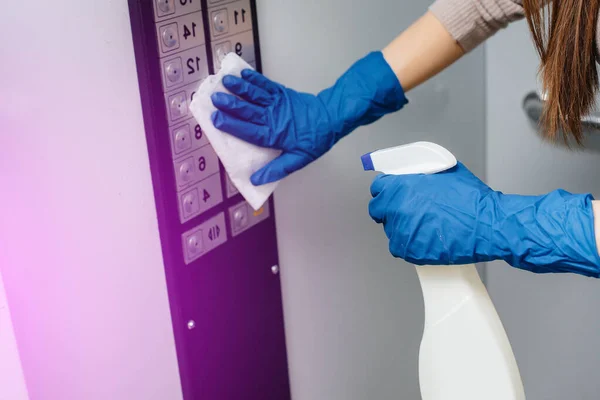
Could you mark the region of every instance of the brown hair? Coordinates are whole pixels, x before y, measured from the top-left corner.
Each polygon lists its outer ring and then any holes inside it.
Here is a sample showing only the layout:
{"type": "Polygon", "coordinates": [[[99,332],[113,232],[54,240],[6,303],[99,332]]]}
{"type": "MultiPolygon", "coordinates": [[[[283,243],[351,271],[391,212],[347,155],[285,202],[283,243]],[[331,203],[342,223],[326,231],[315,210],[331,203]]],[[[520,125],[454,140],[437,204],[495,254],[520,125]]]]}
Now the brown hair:
{"type": "Polygon", "coordinates": [[[542,120],[542,124],[548,138],[555,139],[561,131],[565,142],[571,136],[581,145],[583,137],[581,119],[594,105],[598,82],[595,41],[596,33],[596,22],[599,10],[600,0],[556,0],[546,9],[545,5],[550,0],[523,0],[526,18],[533,37],[536,49],[541,58],[540,73],[543,89],[547,97],[542,120]]]}

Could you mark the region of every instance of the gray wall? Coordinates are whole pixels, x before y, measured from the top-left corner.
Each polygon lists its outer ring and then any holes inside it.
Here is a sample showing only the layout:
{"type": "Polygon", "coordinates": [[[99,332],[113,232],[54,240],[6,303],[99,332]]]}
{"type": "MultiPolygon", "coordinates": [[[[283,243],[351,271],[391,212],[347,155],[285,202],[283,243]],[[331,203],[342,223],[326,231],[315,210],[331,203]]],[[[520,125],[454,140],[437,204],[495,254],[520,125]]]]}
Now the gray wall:
{"type": "MultiPolygon", "coordinates": [[[[600,281],[573,275],[542,276],[516,270],[503,263],[493,263],[488,266],[488,287],[509,335],[523,378],[528,400],[597,399],[600,388],[597,372],[600,368],[600,352],[597,345],[600,329],[598,306],[600,302],[600,281]]],[[[599,142],[597,138],[589,141],[587,150],[574,152],[543,142],[521,110],[521,102],[526,91],[535,89],[538,60],[531,44],[525,22],[521,21],[490,40],[486,48],[487,71],[487,164],[489,183],[496,189],[510,193],[543,194],[560,187],[575,192],[590,192],[600,197],[600,183],[597,172],[600,168],[599,142]]]]}
{"type": "MultiPolygon", "coordinates": [[[[419,399],[417,365],[423,318],[422,294],[414,268],[389,256],[387,240],[381,227],[372,222],[368,214],[369,186],[374,175],[362,171],[359,155],[375,149],[420,140],[431,140],[447,147],[478,174],[484,173],[484,52],[477,51],[425,86],[410,95],[412,103],[400,112],[371,126],[360,129],[340,143],[322,159],[282,183],[275,194],[281,255],[283,287],[293,395],[296,400],[419,399]]],[[[356,60],[372,50],[381,48],[426,10],[429,1],[361,0],[298,1],[287,0],[262,0],[257,2],[265,75],[296,89],[314,93],[328,86],[356,60]]]]}

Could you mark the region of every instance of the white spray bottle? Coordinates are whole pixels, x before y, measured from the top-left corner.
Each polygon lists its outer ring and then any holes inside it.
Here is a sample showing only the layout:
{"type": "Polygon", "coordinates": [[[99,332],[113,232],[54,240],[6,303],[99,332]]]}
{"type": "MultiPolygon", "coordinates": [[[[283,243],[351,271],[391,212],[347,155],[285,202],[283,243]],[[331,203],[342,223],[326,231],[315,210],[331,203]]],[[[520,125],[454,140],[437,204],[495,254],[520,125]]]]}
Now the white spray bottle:
{"type": "MultiPolygon", "coordinates": [[[[421,284],[424,299],[425,321],[419,357],[419,376],[422,400],[525,400],[525,393],[516,361],[502,323],[474,265],[459,266],[416,266],[417,274],[421,284]]],[[[388,174],[429,174],[443,171],[456,166],[456,158],[445,148],[430,142],[417,142],[411,144],[385,149],[364,155],[362,159],[365,170],[373,170],[388,174]]]]}

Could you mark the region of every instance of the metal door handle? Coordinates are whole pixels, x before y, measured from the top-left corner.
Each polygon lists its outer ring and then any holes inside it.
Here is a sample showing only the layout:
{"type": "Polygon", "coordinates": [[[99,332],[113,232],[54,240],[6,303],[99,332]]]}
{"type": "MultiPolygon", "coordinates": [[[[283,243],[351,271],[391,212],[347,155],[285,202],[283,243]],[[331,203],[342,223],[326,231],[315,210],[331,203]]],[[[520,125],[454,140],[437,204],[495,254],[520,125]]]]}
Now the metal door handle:
{"type": "MultiPolygon", "coordinates": [[[[539,123],[543,110],[544,102],[536,91],[532,91],[526,95],[523,101],[523,108],[528,117],[534,122],[539,123]]],[[[594,114],[589,114],[581,118],[582,126],[586,129],[600,130],[600,113],[592,113],[594,114]]]]}

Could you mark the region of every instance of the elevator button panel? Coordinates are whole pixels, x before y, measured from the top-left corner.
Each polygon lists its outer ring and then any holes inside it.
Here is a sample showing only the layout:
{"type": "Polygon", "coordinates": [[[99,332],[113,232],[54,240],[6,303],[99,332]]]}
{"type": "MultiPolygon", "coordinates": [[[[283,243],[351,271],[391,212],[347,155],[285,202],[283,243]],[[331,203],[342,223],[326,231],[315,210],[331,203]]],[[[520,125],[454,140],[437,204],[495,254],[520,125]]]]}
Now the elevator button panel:
{"type": "Polygon", "coordinates": [[[225,172],[221,173],[222,168],[217,156],[206,138],[200,125],[196,123],[188,108],[199,86],[211,73],[219,70],[221,61],[229,52],[235,52],[252,66],[256,66],[257,54],[253,24],[252,5],[250,0],[239,0],[209,1],[207,9],[203,12],[200,0],[154,0],[155,25],[160,63],[162,91],[164,96],[166,119],[169,126],[169,139],[175,184],[175,191],[178,197],[177,208],[180,223],[186,223],[219,205],[225,200],[240,195],[225,172]]]}
{"type": "Polygon", "coordinates": [[[222,59],[233,51],[261,73],[261,64],[255,0],[128,0],[141,101],[165,272],[183,399],[234,399],[291,400],[279,275],[271,273],[273,266],[279,265],[275,219],[272,196],[258,212],[248,205],[232,183],[204,132],[188,108],[202,82],[220,69],[222,59]],[[222,349],[226,349],[236,357],[223,357],[222,349]]]}

